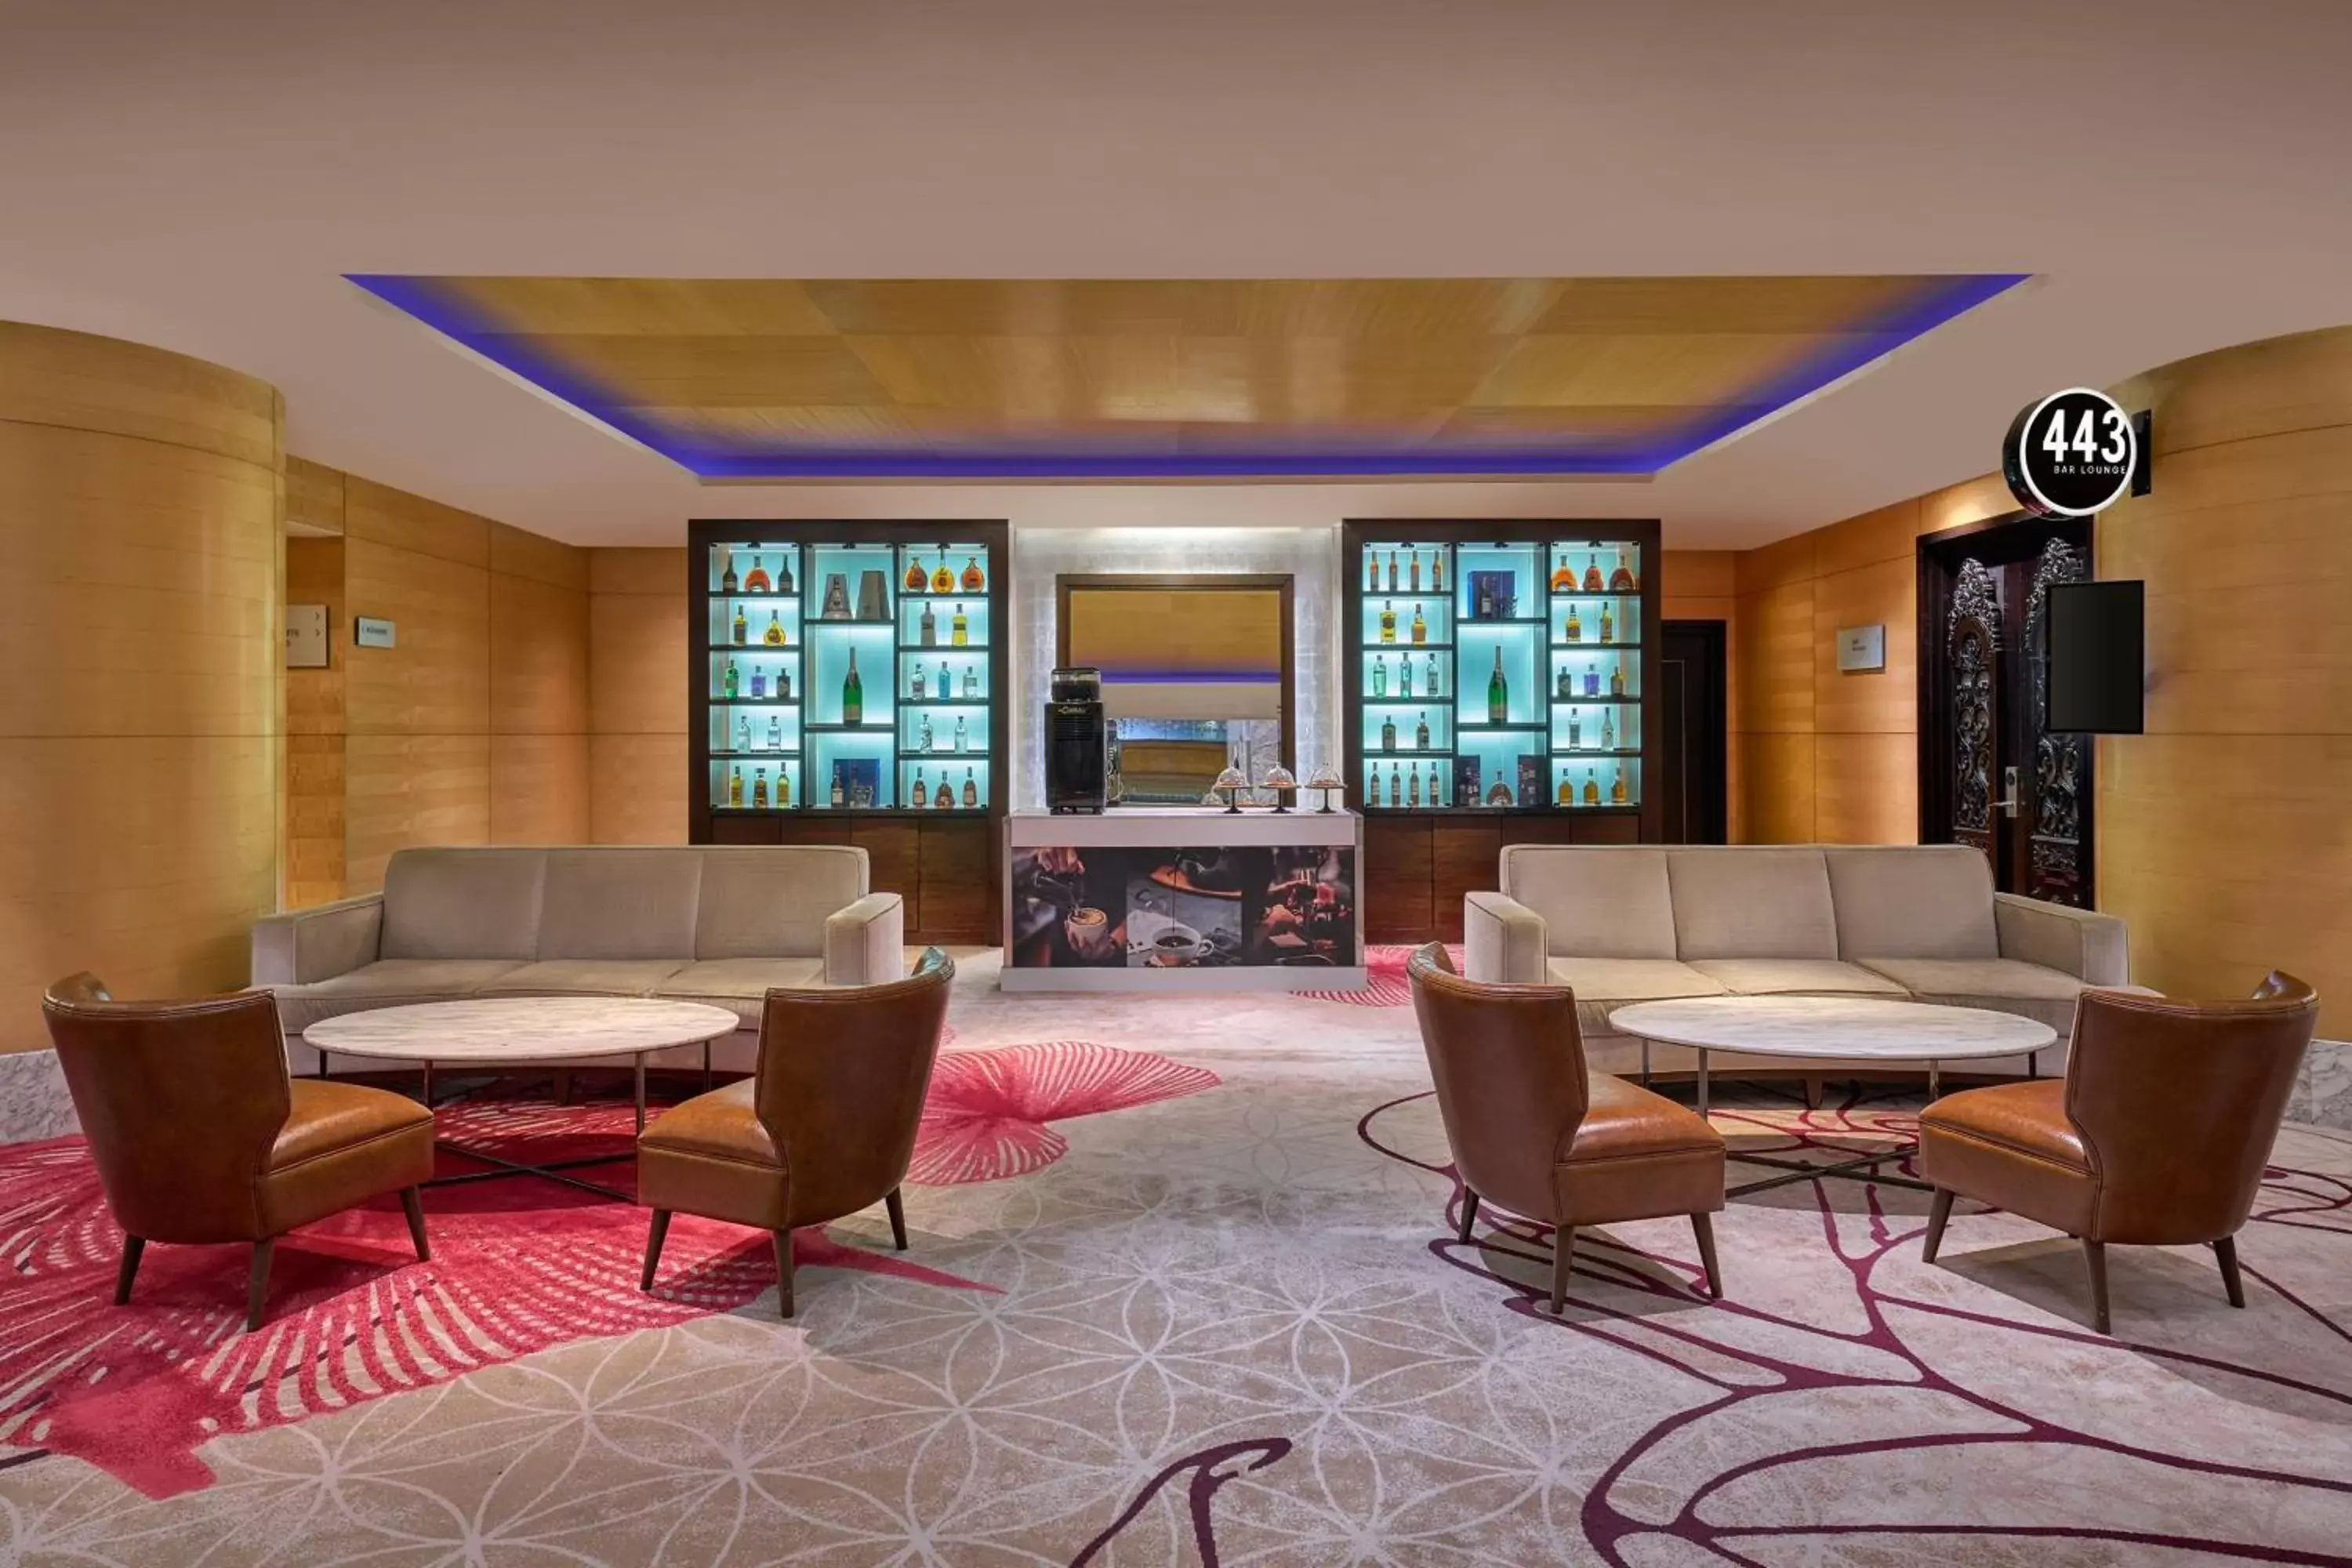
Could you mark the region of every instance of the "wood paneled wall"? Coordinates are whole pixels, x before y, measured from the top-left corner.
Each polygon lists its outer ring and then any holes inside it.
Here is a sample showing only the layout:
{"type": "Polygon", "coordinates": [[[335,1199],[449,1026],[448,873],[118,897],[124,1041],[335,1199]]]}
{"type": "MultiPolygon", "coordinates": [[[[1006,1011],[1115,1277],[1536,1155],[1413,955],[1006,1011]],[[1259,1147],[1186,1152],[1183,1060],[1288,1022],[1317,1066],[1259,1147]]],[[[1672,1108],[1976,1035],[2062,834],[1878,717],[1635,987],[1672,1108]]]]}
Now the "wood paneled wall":
{"type": "Polygon", "coordinates": [[[233,987],[244,980],[248,927],[278,901],[281,676],[279,522],[284,495],[281,400],[268,384],[204,362],[115,340],[0,322],[0,548],[9,565],[10,607],[0,625],[0,1051],[47,1045],[37,998],[46,983],[88,969],[125,997],[191,994],[233,987]]]}
{"type": "MultiPolygon", "coordinates": [[[[289,669],[285,674],[287,721],[284,829],[285,838],[284,901],[287,908],[302,908],[341,898],[346,885],[345,748],[346,744],[344,678],[350,633],[345,592],[345,545],[342,537],[289,536],[286,542],[286,604],[324,605],[328,614],[329,665],[322,668],[289,669]]],[[[297,494],[289,462],[289,505],[291,518],[297,494]]]]}
{"type": "Polygon", "coordinates": [[[679,844],[687,839],[688,705],[682,679],[688,635],[685,550],[681,548],[600,548],[590,551],[590,835],[596,843],[679,844]]]}

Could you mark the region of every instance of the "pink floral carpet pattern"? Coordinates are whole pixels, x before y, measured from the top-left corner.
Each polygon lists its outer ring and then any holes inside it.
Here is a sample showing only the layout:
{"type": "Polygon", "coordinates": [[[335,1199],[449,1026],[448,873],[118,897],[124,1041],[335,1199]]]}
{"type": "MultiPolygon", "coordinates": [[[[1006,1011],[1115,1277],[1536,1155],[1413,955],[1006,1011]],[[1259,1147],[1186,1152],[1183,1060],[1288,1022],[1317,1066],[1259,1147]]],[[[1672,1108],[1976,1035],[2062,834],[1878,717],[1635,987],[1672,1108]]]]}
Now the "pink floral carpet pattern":
{"type": "MultiPolygon", "coordinates": [[[[1368,1007],[1400,1007],[1411,1005],[1411,990],[1405,969],[1414,947],[1396,944],[1366,944],[1367,985],[1360,989],[1303,992],[1299,994],[1320,1000],[1368,1007]]],[[[1463,949],[1459,943],[1448,945],[1448,952],[1458,970],[1464,963],[1463,949]]]]}
{"type": "MultiPolygon", "coordinates": [[[[602,1563],[1275,1568],[1326,1564],[1828,1568],[2352,1563],[2352,1141],[2290,1128],[2241,1243],[2250,1305],[2233,1311],[2202,1248],[2116,1248],[2114,1336],[2087,1331],[2078,1249],[2039,1226],[1962,1205],[1935,1267],[1918,1261],[1924,1194],[1844,1180],[1799,1184],[1733,1200],[1717,1225],[1727,1296],[1701,1296],[1689,1227],[1678,1219],[1600,1227],[1583,1236],[1567,1316],[1543,1311],[1549,1237],[1497,1215],[1466,1246],[1453,1239],[1460,1196],[1407,1009],[1342,1007],[1298,997],[1008,999],[973,960],[958,984],[959,1045],[975,1048],[933,1102],[940,1173],[997,1176],[909,1189],[910,1251],[891,1255],[878,1215],[830,1227],[830,1244],[903,1269],[810,1266],[791,1325],[730,1274],[757,1251],[720,1234],[680,1256],[663,1300],[593,1309],[667,1313],[336,1404],[345,1386],[467,1343],[437,1300],[375,1352],[357,1351],[405,1285],[396,1211],[359,1215],[289,1288],[338,1306],[344,1332],[279,1343],[184,1420],[212,1484],[150,1496],[93,1453],[0,1448],[0,1563],[31,1564],[602,1563]],[[307,1415],[255,1422],[243,1412],[316,1391],[307,1415]],[[1099,1043],[1015,1071],[1041,1039],[1099,1043]],[[1204,1093],[1152,1058],[1215,1075],[1204,1093]]],[[[1809,1113],[1786,1095],[1719,1084],[1718,1122],[1745,1151],[1877,1147],[1906,1138],[1916,1101],[1873,1098],[1809,1113]]],[[[10,1337],[33,1257],[71,1234],[13,1186],[0,1202],[10,1337]]],[[[586,1268],[520,1238],[554,1201],[525,1183],[468,1190],[506,1207],[514,1269],[568,1279],[586,1268]]],[[[182,1345],[101,1306],[111,1249],[85,1237],[100,1272],[71,1309],[70,1344],[115,1329],[132,1349],[182,1345]]],[[[564,1292],[515,1282],[464,1318],[516,1339],[564,1292]]],[[[634,1275],[642,1217],[620,1208],[608,1243],[616,1277],[634,1275]]],[[[185,1358],[251,1355],[224,1326],[185,1358]]],[[[456,1258],[463,1228],[433,1203],[437,1242],[456,1258]]],[[[146,1423],[145,1391],[128,1382],[119,1418],[146,1423]]]]}

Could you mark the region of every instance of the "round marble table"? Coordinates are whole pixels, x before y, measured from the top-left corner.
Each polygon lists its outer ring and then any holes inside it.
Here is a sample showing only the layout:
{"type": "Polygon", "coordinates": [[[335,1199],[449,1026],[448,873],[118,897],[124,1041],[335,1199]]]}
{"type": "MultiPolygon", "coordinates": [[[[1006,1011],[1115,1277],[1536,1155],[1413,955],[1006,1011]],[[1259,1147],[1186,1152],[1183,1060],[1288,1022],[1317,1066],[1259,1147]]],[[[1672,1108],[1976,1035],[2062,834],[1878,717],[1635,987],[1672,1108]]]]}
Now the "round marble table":
{"type": "MultiPolygon", "coordinates": [[[[1939,1092],[1941,1062],[2024,1055],[2032,1064],[2037,1053],[2056,1041],[2054,1028],[2029,1017],[1982,1009],[1859,997],[1813,996],[1719,996],[1638,1003],[1612,1010],[1609,1018],[1618,1031],[1642,1039],[1686,1047],[1696,1051],[1697,1110],[1707,1114],[1709,1051],[1728,1050],[1748,1055],[1926,1064],[1931,1099],[1939,1092]]],[[[1801,1173],[1732,1189],[1737,1194],[1822,1174],[1854,1174],[1908,1151],[1896,1150],[1835,1165],[1809,1165],[1744,1154],[1741,1160],[1788,1169],[1801,1173]]],[[[1919,1186],[1901,1177],[1872,1176],[1875,1180],[1919,1186]]]]}
{"type": "MultiPolygon", "coordinates": [[[[635,1126],[642,1132],[646,1120],[646,1053],[709,1041],[731,1034],[741,1026],[732,1010],[700,1004],[645,999],[581,996],[520,996],[403,1005],[345,1015],[314,1023],[303,1031],[304,1041],[325,1053],[419,1063],[423,1070],[423,1100],[432,1106],[434,1065],[509,1068],[625,1055],[634,1057],[635,1126]]],[[[604,1195],[629,1199],[618,1190],[560,1173],[576,1167],[614,1163],[612,1159],[586,1158],[532,1164],[446,1142],[445,1147],[497,1168],[438,1180],[434,1184],[531,1173],[604,1195]]]]}

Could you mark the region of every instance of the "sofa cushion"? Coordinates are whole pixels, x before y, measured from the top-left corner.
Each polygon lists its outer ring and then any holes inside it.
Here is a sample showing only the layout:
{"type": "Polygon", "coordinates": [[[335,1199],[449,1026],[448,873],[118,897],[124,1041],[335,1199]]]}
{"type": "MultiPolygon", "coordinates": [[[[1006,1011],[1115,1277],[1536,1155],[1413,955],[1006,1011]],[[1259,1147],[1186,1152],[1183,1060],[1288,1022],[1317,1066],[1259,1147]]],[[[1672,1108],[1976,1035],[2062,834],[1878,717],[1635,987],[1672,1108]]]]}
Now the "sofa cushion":
{"type": "Polygon", "coordinates": [[[1855,994],[1906,999],[1905,987],[1864,966],[1831,960],[1807,959],[1691,960],[1690,967],[1717,982],[1733,994],[1748,995],[1796,994],[1838,995],[1855,994]]]}
{"type": "Polygon", "coordinates": [[[1865,965],[1903,985],[1917,1002],[1980,1008],[2029,1017],[2051,1026],[2063,1040],[2070,1038],[2077,996],[2086,986],[2079,978],[2058,970],[2017,960],[1998,958],[1971,961],[1880,958],[1868,960],[1865,965]]]}
{"type": "Polygon", "coordinates": [[[1725,987],[1694,968],[1673,960],[1570,957],[1549,959],[1547,969],[1553,984],[1566,985],[1575,993],[1580,1034],[1587,1040],[1617,1033],[1609,1020],[1610,1011],[1634,1002],[1724,994],[1725,987]]]}
{"type": "Polygon", "coordinates": [[[1840,954],[1852,961],[1877,956],[1965,961],[1999,957],[1990,865],[1983,854],[1965,845],[1831,847],[1823,851],[1833,899],[1840,954]]]}
{"type": "Polygon", "coordinates": [[[291,1036],[325,1018],[383,1007],[467,999],[487,984],[520,966],[508,959],[384,959],[320,983],[273,986],[284,1031],[291,1036]]]}
{"type": "Polygon", "coordinates": [[[1664,850],[1653,847],[1510,846],[1502,850],[1500,891],[1546,920],[1549,952],[1578,957],[1670,961],[1675,957],[1675,915],[1664,850]]]}
{"type": "Polygon", "coordinates": [[[658,984],[690,964],[685,956],[656,959],[567,959],[544,961],[514,968],[481,988],[480,994],[590,994],[636,997],[651,996],[658,984]]]}
{"type": "Polygon", "coordinates": [[[674,959],[680,967],[694,956],[703,854],[694,849],[648,848],[549,849],[536,956],[544,959],[674,959]]]}
{"type": "Polygon", "coordinates": [[[868,891],[866,851],[848,846],[797,846],[784,855],[773,849],[704,848],[693,957],[708,960],[751,959],[780,956],[821,956],[824,951],[826,918],[861,898],[868,891]]]}
{"type": "Polygon", "coordinates": [[[1682,960],[1745,958],[1835,959],[1839,956],[1836,920],[1823,853],[1819,847],[1707,847],[1665,850],[1676,932],[1676,956],[1682,960]]]}
{"type": "Polygon", "coordinates": [[[404,849],[392,856],[385,875],[383,924],[379,953],[383,959],[510,959],[521,963],[537,957],[546,851],[539,848],[468,847],[404,849]]]}
{"type": "Polygon", "coordinates": [[[745,1028],[757,1032],[761,1026],[766,992],[772,987],[814,988],[824,984],[824,960],[820,957],[767,957],[712,961],[691,963],[656,984],[652,994],[666,999],[695,1002],[733,1009],[745,1028]]]}

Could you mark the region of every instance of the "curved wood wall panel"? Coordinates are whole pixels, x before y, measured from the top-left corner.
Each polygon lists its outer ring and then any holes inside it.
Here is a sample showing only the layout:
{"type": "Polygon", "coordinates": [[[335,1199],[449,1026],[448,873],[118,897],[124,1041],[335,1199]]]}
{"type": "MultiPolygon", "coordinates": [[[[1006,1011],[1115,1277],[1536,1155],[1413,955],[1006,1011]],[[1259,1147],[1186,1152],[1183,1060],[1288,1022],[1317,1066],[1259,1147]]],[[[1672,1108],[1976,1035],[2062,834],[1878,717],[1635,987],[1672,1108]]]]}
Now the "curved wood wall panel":
{"type": "Polygon", "coordinates": [[[193,994],[243,984],[250,923],[278,904],[281,673],[279,531],[284,493],[281,405],[274,389],[247,376],[156,349],[46,328],[0,322],[0,555],[9,562],[12,609],[0,626],[0,1050],[47,1044],[37,1004],[44,984],[81,968],[98,973],[122,995],[193,994]]]}

